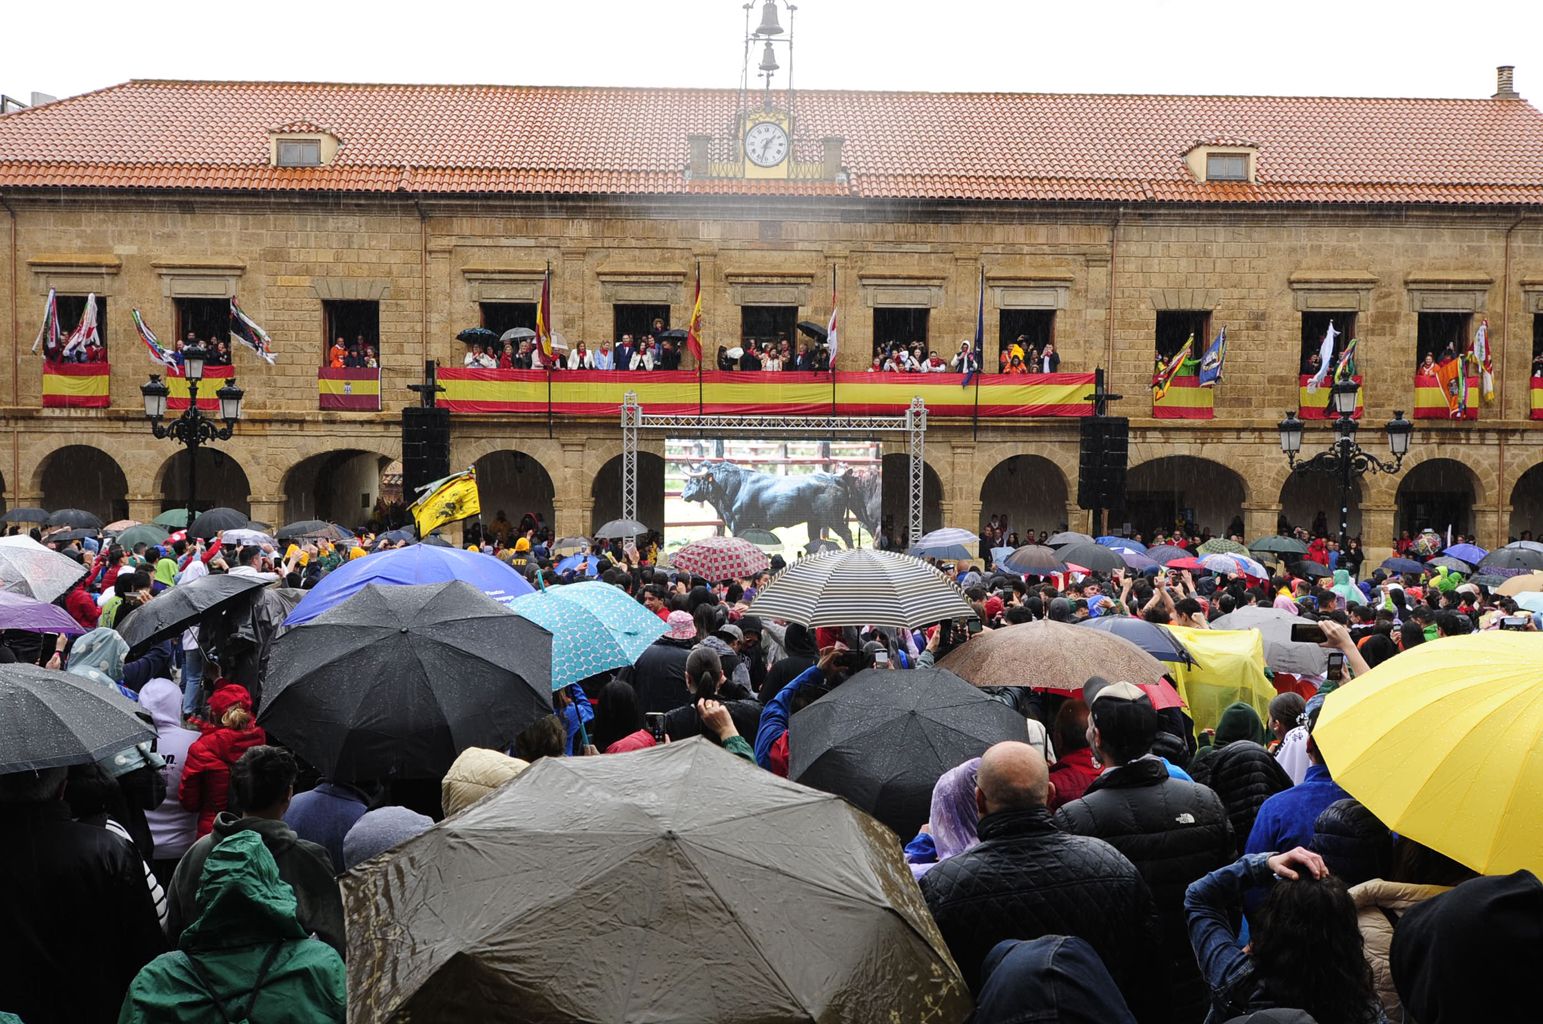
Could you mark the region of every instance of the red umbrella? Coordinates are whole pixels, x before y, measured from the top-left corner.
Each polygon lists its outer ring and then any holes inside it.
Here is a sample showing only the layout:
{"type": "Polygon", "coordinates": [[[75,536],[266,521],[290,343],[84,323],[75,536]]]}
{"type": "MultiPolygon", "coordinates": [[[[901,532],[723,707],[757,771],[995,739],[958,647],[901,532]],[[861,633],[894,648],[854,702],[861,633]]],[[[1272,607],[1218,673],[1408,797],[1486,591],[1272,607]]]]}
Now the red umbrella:
{"type": "Polygon", "coordinates": [[[1191,556],[1176,558],[1166,563],[1166,568],[1196,572],[1207,572],[1211,571],[1201,561],[1191,556]]]}
{"type": "Polygon", "coordinates": [[[749,578],[768,570],[770,564],[768,556],[748,540],[734,537],[711,537],[689,543],[671,556],[671,565],[675,568],[714,582],[725,580],[749,578]]]}
{"type": "Polygon", "coordinates": [[[1178,692],[1165,677],[1154,684],[1138,683],[1139,688],[1149,696],[1155,709],[1160,711],[1169,708],[1184,708],[1184,703],[1178,692]]]}

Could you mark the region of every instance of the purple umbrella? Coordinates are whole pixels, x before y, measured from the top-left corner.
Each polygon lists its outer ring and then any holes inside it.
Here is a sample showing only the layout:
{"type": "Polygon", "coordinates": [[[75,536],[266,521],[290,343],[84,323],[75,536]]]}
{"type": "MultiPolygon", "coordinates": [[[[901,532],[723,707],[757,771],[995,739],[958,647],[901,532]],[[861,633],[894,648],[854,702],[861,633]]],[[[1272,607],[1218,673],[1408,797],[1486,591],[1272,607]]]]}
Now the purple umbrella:
{"type": "Polygon", "coordinates": [[[63,609],[55,605],[41,602],[21,594],[0,591],[0,629],[76,636],[86,631],[63,609]]]}
{"type": "Polygon", "coordinates": [[[1160,568],[1160,563],[1144,554],[1131,550],[1122,550],[1116,549],[1128,568],[1139,571],[1160,568]]]}

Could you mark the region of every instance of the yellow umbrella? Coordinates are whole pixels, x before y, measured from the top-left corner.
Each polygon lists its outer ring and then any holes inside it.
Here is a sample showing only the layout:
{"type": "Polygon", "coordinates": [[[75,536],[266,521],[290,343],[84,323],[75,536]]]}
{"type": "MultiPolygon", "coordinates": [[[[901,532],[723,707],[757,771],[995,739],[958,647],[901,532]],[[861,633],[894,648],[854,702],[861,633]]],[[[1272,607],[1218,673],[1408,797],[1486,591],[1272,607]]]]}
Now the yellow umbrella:
{"type": "Polygon", "coordinates": [[[1498,594],[1514,597],[1526,592],[1543,591],[1543,572],[1536,571],[1512,577],[1494,590],[1498,594]]]}
{"type": "Polygon", "coordinates": [[[1543,636],[1528,632],[1494,630],[1440,639],[1396,656],[1328,696],[1313,735],[1335,780],[1391,828],[1484,874],[1508,874],[1522,867],[1543,874],[1543,819],[1537,812],[1543,800],[1543,636]]]}
{"type": "Polygon", "coordinates": [[[1269,704],[1277,692],[1266,676],[1262,634],[1257,630],[1218,630],[1170,626],[1170,630],[1194,657],[1194,664],[1164,663],[1189,708],[1197,731],[1217,726],[1222,712],[1232,703],[1245,702],[1254,707],[1263,721],[1267,721],[1269,704]]]}

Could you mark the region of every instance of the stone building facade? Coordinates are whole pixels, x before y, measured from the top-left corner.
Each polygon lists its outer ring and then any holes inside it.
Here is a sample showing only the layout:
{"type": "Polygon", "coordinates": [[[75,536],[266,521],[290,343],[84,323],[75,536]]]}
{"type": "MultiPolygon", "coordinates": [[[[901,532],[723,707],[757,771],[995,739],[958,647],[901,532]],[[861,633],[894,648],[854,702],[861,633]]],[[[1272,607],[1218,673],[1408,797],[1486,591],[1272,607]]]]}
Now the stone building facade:
{"type": "MultiPolygon", "coordinates": [[[[1364,444],[1379,444],[1382,422],[1412,408],[1422,313],[1454,313],[1488,321],[1498,388],[1475,422],[1420,420],[1403,473],[1362,479],[1351,523],[1373,549],[1387,546],[1400,528],[1451,526],[1489,546],[1543,525],[1543,420],[1534,419],[1530,371],[1543,328],[1543,116],[1522,100],[1443,101],[1468,120],[1449,138],[1414,138],[1405,148],[1478,138],[1507,159],[1418,181],[1416,163],[1439,164],[1441,152],[1383,155],[1406,180],[1394,188],[1330,167],[1337,180],[1293,182],[1280,146],[1238,128],[1236,111],[1197,141],[1221,139],[1249,159],[1254,182],[1196,182],[1179,148],[1164,140],[1163,178],[1127,190],[1117,168],[1090,168],[1086,184],[1045,189],[1022,168],[977,188],[884,186],[885,154],[864,147],[864,124],[838,124],[847,145],[839,177],[801,184],[691,178],[680,127],[660,144],[670,185],[602,187],[605,167],[588,168],[590,183],[478,186],[428,179],[403,187],[322,180],[309,184],[231,141],[215,107],[181,145],[212,154],[206,166],[158,155],[92,154],[72,136],[115,111],[109,90],[0,119],[0,331],[10,386],[0,386],[0,475],[7,506],[78,504],[145,520],[184,496],[181,453],[146,430],[138,388],[150,370],[129,316],[135,307],[169,341],[183,300],[240,297],[242,307],[271,334],[279,361],[271,367],[238,349],[235,375],[248,396],[236,438],[209,451],[199,498],[238,506],[271,523],[323,513],[346,519],[357,491],[365,505],[382,464],[401,457],[400,414],[428,360],[458,366],[465,348],[454,335],[483,316],[482,303],[533,303],[550,266],[554,323],[569,339],[610,339],[617,304],[667,305],[671,325],[685,324],[700,267],[707,348],[739,342],[741,306],[797,306],[796,319],[825,322],[833,277],[843,313],[839,369],[863,370],[873,347],[876,308],[927,308],[927,343],[947,356],[973,334],[983,274],[987,360],[995,356],[1004,309],[1051,311],[1062,370],[1104,368],[1131,426],[1130,489],[1184,510],[1217,532],[1239,513],[1251,538],[1337,508],[1332,487],[1289,474],[1275,425],[1298,401],[1305,314],[1352,314],[1365,390],[1364,444]],[[29,352],[47,292],[105,298],[111,401],[105,409],[43,409],[41,360],[29,352]],[[1227,364],[1210,419],[1155,420],[1149,388],[1158,315],[1197,310],[1228,332],[1227,364]],[[381,412],[318,412],[315,387],[331,302],[375,303],[381,368],[381,412]],[[1420,522],[1417,498],[1454,494],[1445,522],[1420,522]]],[[[929,523],[974,527],[992,512],[1007,512],[1019,528],[1088,527],[1076,504],[1077,421],[1047,418],[934,422],[928,434],[929,523]]],[[[495,505],[547,511],[560,534],[582,533],[614,513],[620,435],[614,418],[456,415],[451,465],[479,464],[495,505]]],[[[342,139],[331,173],[385,182],[384,159],[347,166],[343,156],[394,121],[391,109],[345,125],[356,87],[251,86],[259,100],[282,100],[243,126],[258,141],[297,122],[342,139]]],[[[118,89],[131,131],[175,99],[219,97],[241,85],[133,82],[118,89]]],[[[991,153],[1003,140],[989,136],[916,158],[939,164],[991,153]]],[[[1387,123],[1416,118],[1438,135],[1442,110],[1410,103],[1387,123]]],[[[493,153],[489,163],[558,176],[563,154],[533,169],[493,153]]],[[[584,130],[603,143],[622,123],[594,114],[584,130]]],[[[1164,134],[1138,122],[1116,144],[1128,147],[1164,134]]],[[[1254,101],[1263,133],[1275,102],[1254,101]]],[[[1329,440],[1323,425],[1308,432],[1309,450],[1329,440]]],[[[1373,125],[1384,101],[1359,101],[1373,125]]]]}

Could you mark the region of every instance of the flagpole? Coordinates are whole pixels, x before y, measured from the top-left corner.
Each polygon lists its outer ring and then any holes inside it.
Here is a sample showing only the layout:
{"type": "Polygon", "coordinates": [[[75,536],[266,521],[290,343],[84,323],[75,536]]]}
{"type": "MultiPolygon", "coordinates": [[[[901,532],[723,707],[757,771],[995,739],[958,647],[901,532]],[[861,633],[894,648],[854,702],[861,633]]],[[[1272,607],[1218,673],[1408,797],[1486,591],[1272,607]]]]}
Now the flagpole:
{"type": "MultiPolygon", "coordinates": [[[[703,391],[704,349],[701,337],[697,336],[696,352],[699,400],[699,418],[703,415],[704,409],[703,391]]],[[[696,264],[696,292],[691,322],[688,326],[688,337],[694,335],[699,328],[697,313],[700,309],[701,295],[700,259],[696,264]]]]}
{"type": "MultiPolygon", "coordinates": [[[[832,352],[829,365],[831,402],[831,417],[837,416],[836,360],[836,354],[832,352]]],[[[831,269],[832,293],[832,311],[836,313],[837,289],[836,265],[832,262],[831,269]]],[[[827,330],[827,343],[829,340],[829,334],[827,330]]]]}
{"type": "MultiPolygon", "coordinates": [[[[556,348],[549,341],[547,347],[550,354],[543,352],[546,373],[548,436],[549,440],[554,437],[552,384],[553,370],[556,348]]],[[[540,325],[550,340],[552,333],[552,326],[549,321],[550,317],[550,259],[546,263],[542,300],[547,308],[540,313],[544,323],[540,325]]],[[[537,338],[537,351],[541,350],[541,338],[537,338]]]]}
{"type": "Polygon", "coordinates": [[[972,415],[972,440],[978,440],[979,416],[979,383],[984,364],[981,350],[984,338],[983,314],[984,264],[980,268],[977,327],[971,358],[975,361],[972,415]]]}

